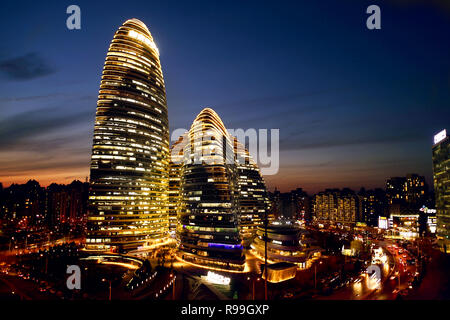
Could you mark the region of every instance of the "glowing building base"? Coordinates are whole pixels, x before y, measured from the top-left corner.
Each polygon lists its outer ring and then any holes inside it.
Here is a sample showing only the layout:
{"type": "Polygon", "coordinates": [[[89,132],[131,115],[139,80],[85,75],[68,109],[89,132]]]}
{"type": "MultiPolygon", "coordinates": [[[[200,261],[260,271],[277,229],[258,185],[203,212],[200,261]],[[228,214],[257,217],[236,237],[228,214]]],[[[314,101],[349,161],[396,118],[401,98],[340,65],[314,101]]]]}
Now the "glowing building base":
{"type": "Polygon", "coordinates": [[[207,270],[219,271],[223,272],[232,273],[246,273],[250,272],[250,269],[247,263],[247,261],[244,265],[244,269],[242,270],[235,270],[222,268],[216,267],[207,266],[191,262],[181,258],[177,253],[176,259],[181,262],[189,265],[207,270]]]}

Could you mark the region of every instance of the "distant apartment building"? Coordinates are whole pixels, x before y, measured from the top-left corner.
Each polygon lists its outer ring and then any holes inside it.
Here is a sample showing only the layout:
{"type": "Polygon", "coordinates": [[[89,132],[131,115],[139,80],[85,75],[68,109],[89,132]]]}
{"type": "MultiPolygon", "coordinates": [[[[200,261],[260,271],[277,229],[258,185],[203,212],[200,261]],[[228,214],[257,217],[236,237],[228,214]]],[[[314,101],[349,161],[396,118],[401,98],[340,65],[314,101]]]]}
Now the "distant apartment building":
{"type": "Polygon", "coordinates": [[[79,226],[84,223],[84,219],[87,211],[87,205],[89,184],[78,181],[73,181],[70,185],[52,184],[46,188],[40,186],[37,181],[31,180],[24,184],[14,184],[2,191],[0,195],[1,201],[0,214],[0,218],[8,221],[13,224],[17,224],[18,229],[24,229],[28,227],[53,227],[63,225],[79,226]]]}
{"type": "Polygon", "coordinates": [[[372,190],[368,190],[362,189],[358,194],[360,202],[360,222],[364,223],[368,226],[378,226],[378,221],[379,217],[387,217],[388,213],[387,199],[385,191],[379,188],[372,190]]]}
{"type": "Polygon", "coordinates": [[[0,218],[11,222],[12,223],[22,221],[21,226],[25,227],[29,225],[36,225],[43,224],[45,221],[43,213],[45,206],[45,188],[41,187],[37,181],[33,180],[29,180],[26,184],[13,184],[6,188],[4,188],[0,194],[0,201],[1,205],[0,210],[0,218]]]}
{"type": "Polygon", "coordinates": [[[386,193],[389,205],[395,204],[422,205],[426,202],[428,194],[428,187],[425,180],[425,177],[415,174],[409,174],[404,177],[393,177],[387,180],[386,185],[386,193]]]}
{"type": "Polygon", "coordinates": [[[276,218],[299,219],[304,219],[309,220],[311,217],[312,208],[311,204],[311,200],[307,193],[301,188],[296,189],[289,192],[282,193],[277,190],[269,194],[273,214],[276,218]]]}
{"type": "Polygon", "coordinates": [[[45,213],[48,225],[53,226],[63,225],[65,224],[75,226],[84,223],[87,212],[87,207],[89,187],[89,183],[83,183],[79,181],[74,181],[68,185],[56,184],[55,182],[46,188],[46,200],[45,213]]]}
{"type": "Polygon", "coordinates": [[[341,190],[337,189],[328,189],[315,195],[314,213],[316,220],[334,223],[348,223],[352,224],[356,223],[359,219],[360,205],[358,196],[350,189],[345,188],[341,190]]]}
{"type": "Polygon", "coordinates": [[[280,200],[281,192],[275,188],[274,192],[269,192],[268,194],[270,206],[269,207],[269,214],[271,221],[275,220],[281,217],[282,213],[280,200]]]}

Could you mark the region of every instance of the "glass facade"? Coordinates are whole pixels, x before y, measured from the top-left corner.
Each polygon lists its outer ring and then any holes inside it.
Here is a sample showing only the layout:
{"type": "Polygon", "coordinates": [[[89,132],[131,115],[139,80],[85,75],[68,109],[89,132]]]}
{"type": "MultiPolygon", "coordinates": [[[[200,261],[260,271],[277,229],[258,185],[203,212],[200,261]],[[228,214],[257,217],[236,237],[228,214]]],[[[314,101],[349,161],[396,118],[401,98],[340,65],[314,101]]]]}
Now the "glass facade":
{"type": "Polygon", "coordinates": [[[175,235],[178,219],[178,209],[180,205],[181,200],[180,195],[181,169],[183,160],[183,149],[185,141],[187,141],[187,133],[178,139],[173,145],[171,149],[170,159],[169,166],[169,204],[168,202],[169,210],[169,231],[171,235],[175,235]]]}
{"type": "Polygon", "coordinates": [[[244,243],[252,240],[256,232],[256,227],[260,225],[268,203],[265,186],[257,166],[253,161],[245,148],[237,142],[236,138],[230,135],[219,117],[212,109],[206,108],[196,117],[182,147],[183,163],[179,165],[175,164],[174,158],[179,157],[178,151],[172,152],[173,186],[177,184],[177,176],[180,176],[179,189],[179,195],[175,192],[171,193],[171,203],[177,203],[178,222],[177,235],[179,243],[180,255],[184,260],[209,267],[242,271],[245,267],[244,243]]]}
{"type": "Polygon", "coordinates": [[[433,173],[434,188],[437,213],[437,226],[436,231],[439,245],[443,251],[450,252],[450,136],[446,136],[434,145],[432,149],[433,173]]]}
{"type": "Polygon", "coordinates": [[[88,225],[86,248],[91,250],[132,249],[142,245],[156,243],[167,237],[169,224],[167,208],[168,192],[169,126],[164,82],[158,50],[148,29],[143,22],[136,19],[126,21],[116,32],[108,50],[103,70],[98,99],[95,122],[91,162],[88,225]]]}
{"type": "Polygon", "coordinates": [[[178,230],[179,246],[182,258],[188,261],[208,266],[227,269],[243,270],[245,258],[238,228],[238,204],[234,156],[232,140],[218,115],[213,110],[206,108],[195,119],[189,132],[188,141],[184,149],[184,161],[181,171],[180,195],[181,199],[178,230]]]}
{"type": "Polygon", "coordinates": [[[239,199],[239,227],[241,236],[244,242],[244,246],[248,247],[256,235],[257,227],[262,225],[265,218],[265,215],[268,210],[269,204],[265,183],[257,165],[253,160],[247,149],[234,138],[237,170],[237,180],[239,199]]]}

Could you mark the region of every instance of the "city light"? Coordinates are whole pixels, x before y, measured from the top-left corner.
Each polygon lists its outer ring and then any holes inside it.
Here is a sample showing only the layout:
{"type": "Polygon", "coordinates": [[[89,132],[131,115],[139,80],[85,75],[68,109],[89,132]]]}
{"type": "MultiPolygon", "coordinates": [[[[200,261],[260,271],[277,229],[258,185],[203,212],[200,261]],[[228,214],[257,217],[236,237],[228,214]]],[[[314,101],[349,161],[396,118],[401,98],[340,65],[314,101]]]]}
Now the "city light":
{"type": "Polygon", "coordinates": [[[229,277],[226,277],[218,274],[211,271],[208,271],[206,278],[207,281],[216,284],[225,285],[229,285],[231,280],[229,277]]]}
{"type": "Polygon", "coordinates": [[[145,43],[146,44],[156,51],[159,56],[159,51],[155,43],[146,36],[142,35],[142,34],[137,32],[134,30],[130,30],[128,34],[129,36],[134,38],[145,43]]]}
{"type": "Polygon", "coordinates": [[[447,133],[445,128],[444,130],[441,131],[434,136],[434,144],[437,144],[443,140],[447,137],[447,133]]]}

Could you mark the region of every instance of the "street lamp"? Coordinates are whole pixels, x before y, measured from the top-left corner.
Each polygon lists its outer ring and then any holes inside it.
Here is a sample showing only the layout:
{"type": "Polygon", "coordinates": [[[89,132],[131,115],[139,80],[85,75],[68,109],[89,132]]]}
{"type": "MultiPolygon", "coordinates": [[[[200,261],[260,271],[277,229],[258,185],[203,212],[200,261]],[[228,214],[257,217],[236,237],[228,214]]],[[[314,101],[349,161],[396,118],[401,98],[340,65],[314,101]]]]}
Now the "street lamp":
{"type": "MultiPolygon", "coordinates": [[[[317,264],[314,264],[314,268],[315,272],[314,276],[315,282],[315,289],[317,289],[317,264]]],[[[319,264],[322,264],[322,261],[320,261],[319,264]]]]}
{"type": "MultiPolygon", "coordinates": [[[[253,277],[247,277],[247,280],[252,281],[252,296],[254,301],[255,299],[255,276],[251,276],[253,277]]],[[[259,280],[261,278],[258,278],[258,282],[259,280]]]]}
{"type": "Polygon", "coordinates": [[[29,236],[30,238],[30,234],[27,234],[26,238],[24,239],[26,240],[25,243],[25,249],[27,249],[28,241],[29,236]]]}
{"type": "Polygon", "coordinates": [[[13,239],[14,241],[14,237],[11,237],[10,240],[9,247],[9,251],[11,251],[11,244],[13,239]]]}
{"type": "Polygon", "coordinates": [[[110,280],[104,279],[103,277],[102,281],[104,282],[108,281],[109,283],[109,299],[111,302],[111,298],[112,294],[111,296],[112,290],[112,281],[110,280]]]}

